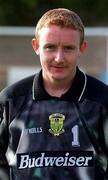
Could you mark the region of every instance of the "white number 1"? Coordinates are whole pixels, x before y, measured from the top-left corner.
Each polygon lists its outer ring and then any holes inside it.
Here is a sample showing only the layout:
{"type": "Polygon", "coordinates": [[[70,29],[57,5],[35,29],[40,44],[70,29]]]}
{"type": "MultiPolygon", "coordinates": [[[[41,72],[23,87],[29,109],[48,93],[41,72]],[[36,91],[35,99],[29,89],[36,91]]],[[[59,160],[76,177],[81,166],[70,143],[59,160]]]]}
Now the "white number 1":
{"type": "Polygon", "coordinates": [[[72,146],[76,146],[74,147],[79,146],[80,146],[79,139],[79,129],[78,125],[74,125],[76,126],[73,126],[72,131],[72,140],[73,138],[72,142],[72,146]]]}

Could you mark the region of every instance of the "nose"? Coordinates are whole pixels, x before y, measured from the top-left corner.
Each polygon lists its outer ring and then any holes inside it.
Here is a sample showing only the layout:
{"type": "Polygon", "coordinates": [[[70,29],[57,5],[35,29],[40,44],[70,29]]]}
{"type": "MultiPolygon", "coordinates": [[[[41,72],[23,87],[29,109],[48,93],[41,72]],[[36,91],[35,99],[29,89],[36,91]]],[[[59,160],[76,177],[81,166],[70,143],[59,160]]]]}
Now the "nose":
{"type": "Polygon", "coordinates": [[[55,55],[55,60],[56,62],[60,62],[64,61],[64,54],[62,49],[60,49],[62,48],[58,49],[55,55]]]}

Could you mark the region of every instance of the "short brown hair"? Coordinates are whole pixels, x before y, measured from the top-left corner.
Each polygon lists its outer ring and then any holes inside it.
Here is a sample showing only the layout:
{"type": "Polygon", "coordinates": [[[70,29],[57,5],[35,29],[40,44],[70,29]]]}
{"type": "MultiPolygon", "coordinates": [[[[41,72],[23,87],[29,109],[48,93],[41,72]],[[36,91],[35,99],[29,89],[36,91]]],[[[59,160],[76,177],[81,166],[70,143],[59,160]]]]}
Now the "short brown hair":
{"type": "Polygon", "coordinates": [[[74,12],[68,9],[63,8],[60,8],[56,9],[52,9],[48,11],[41,17],[36,26],[36,29],[35,34],[37,39],[39,39],[39,32],[43,27],[47,27],[51,25],[56,25],[62,27],[71,28],[79,31],[80,33],[80,43],[81,45],[84,40],[84,26],[82,21],[78,15],[74,12]]]}

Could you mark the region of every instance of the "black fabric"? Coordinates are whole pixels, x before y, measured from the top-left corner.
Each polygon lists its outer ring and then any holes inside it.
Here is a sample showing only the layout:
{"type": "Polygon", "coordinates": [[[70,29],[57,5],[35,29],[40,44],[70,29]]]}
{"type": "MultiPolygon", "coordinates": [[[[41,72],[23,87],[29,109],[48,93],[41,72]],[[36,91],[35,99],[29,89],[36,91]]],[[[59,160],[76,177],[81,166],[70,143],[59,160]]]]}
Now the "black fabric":
{"type": "MultiPolygon", "coordinates": [[[[50,96],[44,89],[42,75],[42,70],[37,74],[22,80],[7,88],[3,90],[0,94],[0,102],[1,106],[0,113],[1,118],[0,131],[0,168],[8,167],[12,171],[8,172],[8,176],[11,176],[11,180],[32,180],[36,179],[45,180],[53,180],[51,179],[60,180],[69,180],[73,178],[75,180],[85,180],[86,175],[91,180],[103,180],[105,176],[105,172],[106,164],[102,163],[103,158],[108,164],[108,146],[107,135],[106,133],[108,129],[108,86],[96,79],[86,75],[77,68],[77,72],[72,84],[69,90],[59,98],[50,96]],[[8,165],[9,159],[5,155],[5,153],[10,154],[10,152],[14,155],[26,153],[28,155],[33,152],[43,151],[68,151],[90,151],[94,152],[94,161],[95,165],[94,167],[90,167],[80,170],[78,168],[70,167],[54,168],[56,167],[46,167],[42,169],[34,168],[26,168],[19,170],[17,164],[13,165],[8,165]],[[62,115],[64,115],[66,120],[64,122],[63,127],[65,131],[61,131],[61,134],[57,136],[53,134],[55,132],[50,133],[51,131],[51,125],[49,119],[50,115],[54,114],[59,113],[62,115]],[[80,146],[73,147],[72,143],[73,127],[77,126],[79,131],[79,136],[80,146]],[[39,170],[42,173],[39,176],[39,170]]],[[[9,160],[13,163],[12,158],[9,160]]],[[[108,173],[106,170],[106,174],[108,173]]]]}
{"type": "MultiPolygon", "coordinates": [[[[62,100],[71,101],[75,100],[75,101],[79,99],[77,98],[79,98],[83,88],[85,79],[84,78],[84,74],[79,71],[79,69],[77,69],[77,72],[72,84],[69,90],[59,98],[58,99],[62,100]]],[[[35,94],[34,93],[36,100],[40,100],[51,99],[52,97],[46,92],[43,86],[42,72],[41,71],[38,78],[36,77],[35,76],[34,84],[35,92],[34,90],[35,94]]],[[[58,97],[54,97],[52,98],[57,98],[58,97]]]]}

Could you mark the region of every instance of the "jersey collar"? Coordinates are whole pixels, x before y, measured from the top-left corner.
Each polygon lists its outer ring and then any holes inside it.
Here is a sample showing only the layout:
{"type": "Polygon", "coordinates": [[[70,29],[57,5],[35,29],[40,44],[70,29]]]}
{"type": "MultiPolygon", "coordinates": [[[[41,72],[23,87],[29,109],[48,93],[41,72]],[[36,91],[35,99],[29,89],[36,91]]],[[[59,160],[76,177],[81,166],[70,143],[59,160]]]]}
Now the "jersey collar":
{"type": "Polygon", "coordinates": [[[59,97],[50,96],[46,91],[43,85],[42,70],[35,76],[33,84],[33,100],[39,101],[44,100],[56,99],[66,101],[80,101],[82,99],[86,86],[87,80],[86,76],[82,71],[77,68],[76,74],[72,84],[69,90],[64,94],[61,97],[57,98],[59,97]]]}

